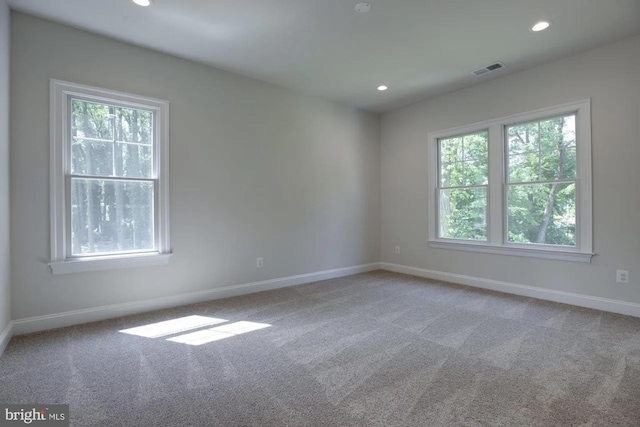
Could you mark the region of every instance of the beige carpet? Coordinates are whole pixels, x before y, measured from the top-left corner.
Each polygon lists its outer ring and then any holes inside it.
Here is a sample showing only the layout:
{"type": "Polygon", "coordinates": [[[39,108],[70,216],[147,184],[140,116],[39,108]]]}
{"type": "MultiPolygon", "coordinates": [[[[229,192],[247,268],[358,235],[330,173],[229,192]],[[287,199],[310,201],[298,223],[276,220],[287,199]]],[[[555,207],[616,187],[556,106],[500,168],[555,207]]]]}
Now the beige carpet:
{"type": "Polygon", "coordinates": [[[640,319],[431,281],[387,272],[374,272],[324,282],[205,303],[14,338],[0,361],[0,403],[70,403],[73,426],[528,426],[640,426],[640,319]],[[161,329],[174,323],[124,332],[119,331],[190,316],[186,321],[210,322],[190,330],[161,329]]]}

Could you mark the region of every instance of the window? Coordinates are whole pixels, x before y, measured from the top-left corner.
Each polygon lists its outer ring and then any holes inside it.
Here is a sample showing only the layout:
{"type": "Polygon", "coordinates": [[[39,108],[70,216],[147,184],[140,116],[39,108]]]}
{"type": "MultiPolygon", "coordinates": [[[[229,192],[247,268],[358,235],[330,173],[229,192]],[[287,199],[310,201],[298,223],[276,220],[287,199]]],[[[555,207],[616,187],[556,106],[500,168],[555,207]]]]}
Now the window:
{"type": "Polygon", "coordinates": [[[432,247],[589,262],[592,256],[590,103],[588,100],[430,134],[432,166],[429,225],[430,229],[429,241],[432,247]]]}
{"type": "Polygon", "coordinates": [[[487,241],[487,224],[486,220],[488,175],[488,131],[483,132],[443,139],[438,140],[439,172],[438,195],[439,216],[440,217],[438,237],[487,241]]]}
{"type": "Polygon", "coordinates": [[[522,124],[514,125],[506,127],[507,161],[507,219],[508,241],[512,242],[560,245],[575,247],[576,205],[576,155],[575,124],[576,114],[522,124]]]}
{"type": "Polygon", "coordinates": [[[53,274],[165,263],[169,258],[168,189],[168,131],[168,102],[69,83],[51,80],[51,266],[53,274]]]}

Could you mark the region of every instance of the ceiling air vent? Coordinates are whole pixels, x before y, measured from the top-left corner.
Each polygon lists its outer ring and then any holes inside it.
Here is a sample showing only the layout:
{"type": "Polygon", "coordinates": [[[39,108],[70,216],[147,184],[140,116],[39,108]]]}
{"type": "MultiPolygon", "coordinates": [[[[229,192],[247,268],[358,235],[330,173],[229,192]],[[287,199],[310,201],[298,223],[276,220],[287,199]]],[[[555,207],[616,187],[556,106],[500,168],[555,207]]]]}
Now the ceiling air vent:
{"type": "Polygon", "coordinates": [[[477,70],[473,71],[473,74],[477,76],[481,76],[482,75],[499,69],[504,68],[504,64],[500,62],[496,62],[498,63],[495,63],[477,70]]]}

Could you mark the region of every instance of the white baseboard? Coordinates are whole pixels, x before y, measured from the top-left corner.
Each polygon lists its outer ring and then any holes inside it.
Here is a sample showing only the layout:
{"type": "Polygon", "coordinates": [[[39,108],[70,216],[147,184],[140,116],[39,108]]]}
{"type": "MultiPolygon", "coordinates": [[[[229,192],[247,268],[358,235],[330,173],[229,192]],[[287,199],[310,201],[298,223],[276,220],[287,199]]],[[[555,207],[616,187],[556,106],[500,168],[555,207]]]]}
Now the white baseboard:
{"type": "Polygon", "coordinates": [[[113,318],[117,317],[212,300],[286,287],[324,280],[347,276],[379,269],[379,263],[368,264],[311,273],[219,288],[167,297],[134,302],[97,307],[54,314],[13,320],[13,334],[18,335],[69,326],[113,318]]]}
{"type": "Polygon", "coordinates": [[[13,324],[10,320],[9,322],[5,328],[0,334],[0,356],[3,356],[2,355],[13,335],[13,331],[12,328],[13,324]]]}
{"type": "Polygon", "coordinates": [[[121,304],[117,304],[21,319],[10,322],[0,335],[0,356],[8,344],[12,336],[69,326],[161,309],[269,290],[336,278],[380,269],[432,279],[450,282],[507,293],[627,315],[640,317],[640,304],[548,289],[438,271],[382,262],[317,272],[219,288],[167,297],[121,304]]]}
{"type": "Polygon", "coordinates": [[[512,294],[589,308],[631,316],[640,317],[640,304],[585,295],[554,290],[487,279],[419,268],[384,262],[380,262],[380,269],[437,280],[455,283],[512,294]]]}

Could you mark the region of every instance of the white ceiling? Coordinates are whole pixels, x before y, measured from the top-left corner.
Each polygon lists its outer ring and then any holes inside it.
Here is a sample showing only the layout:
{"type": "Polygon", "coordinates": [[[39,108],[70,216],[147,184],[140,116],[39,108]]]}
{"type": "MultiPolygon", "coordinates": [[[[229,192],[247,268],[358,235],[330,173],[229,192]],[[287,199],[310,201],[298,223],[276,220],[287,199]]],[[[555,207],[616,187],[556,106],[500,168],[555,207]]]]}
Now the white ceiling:
{"type": "Polygon", "coordinates": [[[360,14],[355,11],[356,0],[156,0],[150,8],[138,7],[129,0],[9,0],[11,7],[17,10],[266,81],[373,111],[382,112],[446,92],[582,51],[640,33],[640,0],[367,0],[373,7],[368,14],[360,14]],[[505,69],[480,77],[472,76],[471,71],[497,61],[506,63],[505,69]],[[554,24],[545,32],[535,33],[528,30],[539,19],[551,20],[554,24]],[[376,87],[382,84],[390,86],[388,92],[377,92],[376,87]]]}

